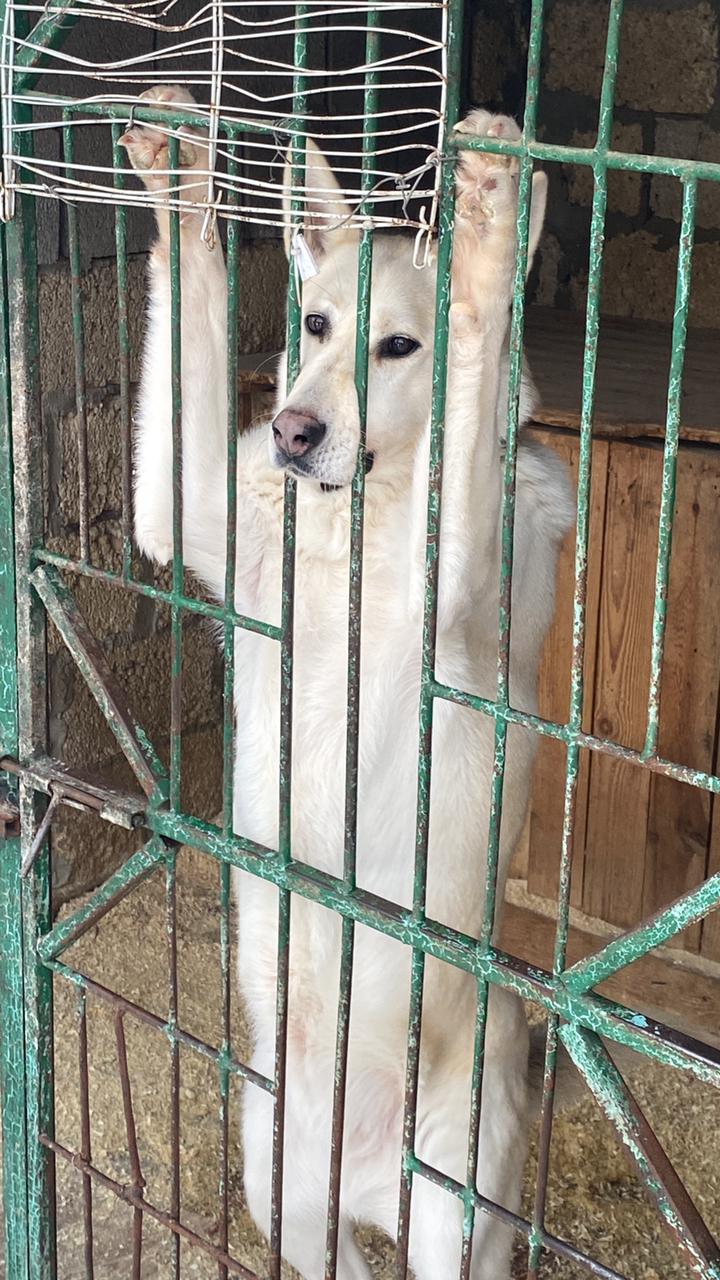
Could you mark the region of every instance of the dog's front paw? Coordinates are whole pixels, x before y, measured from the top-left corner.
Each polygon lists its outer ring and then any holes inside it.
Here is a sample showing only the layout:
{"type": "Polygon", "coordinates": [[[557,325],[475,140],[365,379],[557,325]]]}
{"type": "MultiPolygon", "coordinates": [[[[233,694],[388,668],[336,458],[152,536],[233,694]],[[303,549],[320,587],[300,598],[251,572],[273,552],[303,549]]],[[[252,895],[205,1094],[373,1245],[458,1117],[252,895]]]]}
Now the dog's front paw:
{"type": "MultiPolygon", "coordinates": [[[[495,224],[514,222],[517,203],[519,164],[517,157],[466,150],[460,150],[458,154],[456,174],[456,216],[482,236],[495,224]]],[[[469,113],[456,127],[457,132],[475,136],[516,141],[521,138],[521,130],[512,118],[502,115],[495,115],[484,109],[478,109],[469,113]]]]}
{"type": "MultiPolygon", "coordinates": [[[[175,184],[170,169],[168,143],[171,129],[166,130],[154,125],[137,123],[132,125],[119,140],[119,144],[125,148],[131,165],[148,189],[152,191],[167,191],[175,184]]],[[[179,146],[180,184],[185,198],[199,199],[202,191],[202,181],[192,175],[207,171],[207,150],[206,135],[199,129],[183,126],[179,131],[179,146]]],[[[163,85],[151,88],[140,95],[140,101],[169,109],[195,104],[192,95],[182,86],[163,85]]]]}

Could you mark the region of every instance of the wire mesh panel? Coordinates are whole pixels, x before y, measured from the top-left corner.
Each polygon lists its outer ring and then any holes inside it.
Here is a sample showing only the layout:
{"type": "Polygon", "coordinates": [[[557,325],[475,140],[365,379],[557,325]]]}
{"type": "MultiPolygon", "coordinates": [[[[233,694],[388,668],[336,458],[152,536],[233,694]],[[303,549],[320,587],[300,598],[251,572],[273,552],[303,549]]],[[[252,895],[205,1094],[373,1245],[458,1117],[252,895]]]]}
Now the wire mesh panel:
{"type": "Polygon", "coordinates": [[[597,751],[716,793],[720,778],[658,755],[660,696],[697,183],[720,178],[720,166],[617,153],[610,146],[623,3],[611,0],[596,146],[590,149],[555,146],[536,139],[544,5],[532,0],[523,136],[511,140],[459,131],[460,4],[440,5],[399,6],[212,4],[175,24],[173,6],[5,6],[3,33],[3,395],[0,404],[0,665],[6,853],[0,864],[6,1263],[9,1276],[48,1280],[58,1272],[54,1177],[74,1176],[86,1277],[97,1268],[97,1198],[107,1193],[128,1209],[131,1276],[140,1278],[154,1228],[167,1239],[166,1275],[182,1275],[189,1246],[221,1276],[280,1276],[288,1189],[286,1134],[293,934],[300,908],[332,913],[338,924],[331,964],[337,1008],[327,1111],[330,1137],[320,1274],[341,1276],[344,1143],[358,937],[384,938],[408,954],[407,1039],[398,1098],[402,1117],[397,1166],[396,1273],[408,1276],[419,1188],[432,1187],[457,1204],[459,1277],[487,1276],[475,1246],[478,1222],[499,1221],[526,1242],[529,1279],[560,1257],[588,1273],[622,1280],[621,1271],[547,1228],[546,1200],[558,1053],[561,1042],[621,1138],[693,1274],[712,1280],[720,1276],[718,1247],[602,1041],[623,1045],[715,1087],[720,1083],[719,1051],[595,993],[597,985],[720,904],[718,875],[578,964],[567,964],[568,921],[580,754],[597,751]],[[286,390],[300,374],[303,278],[317,268],[301,230],[324,216],[308,178],[308,137],[321,142],[350,207],[341,227],[356,229],[354,367],[360,446],[343,516],[348,528],[347,627],[341,856],[332,870],[299,856],[293,842],[293,711],[297,704],[296,657],[298,481],[286,475],[281,519],[281,600],[275,621],[238,611],[236,569],[240,552],[238,333],[243,304],[242,222],[287,226],[290,244],[286,390]],[[593,413],[608,169],[671,174],[683,188],[645,746],[636,752],[583,730],[584,650],[593,413]],[[374,458],[366,446],[375,232],[398,221],[417,233],[412,269],[425,272],[436,271],[422,610],[419,643],[417,801],[410,899],[406,902],[364,887],[358,866],[362,766],[363,562],[367,485],[374,458]],[[513,570],[525,287],[531,234],[531,178],[537,161],[586,164],[594,175],[577,508],[571,709],[566,724],[550,721],[513,704],[513,570]],[[455,182],[462,153],[518,157],[517,229],[498,565],[496,687],[483,695],[440,678],[437,619],[442,603],[443,465],[450,354],[455,182]],[[201,209],[196,235],[215,253],[218,216],[226,220],[223,573],[210,600],[186,576],[184,401],[187,208],[201,209]],[[126,205],[149,202],[167,210],[171,510],[167,565],[152,577],[132,546],[131,363],[126,205]],[[497,948],[501,844],[514,730],[555,738],[566,750],[558,923],[552,967],[540,970],[497,948]],[[481,1132],[491,1001],[504,988],[545,1010],[547,1025],[537,1176],[531,1214],[482,1192],[481,1132]],[[487,849],[476,933],[433,919],[428,908],[436,719],[450,705],[489,724],[487,849]],[[40,196],[66,201],[75,382],[77,494],[74,550],[54,548],[44,504],[35,211],[40,196]],[[111,202],[116,217],[118,442],[123,498],[113,554],[98,554],[91,528],[93,458],[77,204],[111,202]],[[423,1013],[434,963],[466,975],[472,991],[471,1070],[462,1177],[422,1154],[423,1013]],[[166,758],[156,749],[77,602],[86,583],[96,581],[169,611],[169,731],[166,758]],[[235,818],[234,738],[245,708],[234,704],[239,633],[275,647],[278,666],[277,841],[251,839],[235,818]],[[263,1070],[236,1050],[232,1022],[231,870],[276,891],[271,939],[274,1005],[272,1051],[263,1070]],[[215,623],[222,652],[222,814],[214,823],[186,804],[183,723],[186,624],[197,616],[215,623]],[[217,865],[217,1027],[208,1038],[187,1027],[179,984],[178,863],[182,843],[217,865]],[[133,774],[124,788],[48,755],[47,623],[55,644],[64,644],[133,774]],[[88,955],[74,948],[111,924],[122,900],[151,884],[165,930],[163,1011],[93,974],[88,955]],[[260,1263],[237,1255],[230,1234],[236,1082],[266,1098],[270,1110],[268,1242],[260,1263]],[[48,834],[58,811],[72,806],[128,833],[125,858],[84,902],[52,921],[48,834]],[[216,1220],[213,1231],[188,1220],[183,1193],[182,1093],[186,1054],[210,1066],[218,1118],[216,1220]],[[161,1197],[151,1188],[143,1155],[131,1040],[137,1025],[167,1046],[167,1178],[161,1197]],[[123,1132],[123,1168],[101,1167],[94,1154],[97,1113],[92,1104],[92,1010],[98,1007],[112,1023],[111,1059],[123,1132]],[[79,1131],[71,1143],[54,1126],[52,982],[73,988],[79,1131]],[[72,23],[134,23],[164,38],[149,54],[119,63],[64,54],[62,39],[72,23]],[[123,157],[128,133],[149,125],[168,140],[151,192],[131,187],[123,157]],[[76,161],[76,143],[87,120],[107,126],[107,166],[76,161]],[[188,203],[180,194],[184,147],[205,148],[200,194],[188,203]],[[330,36],[356,49],[359,31],[363,54],[349,65],[323,63],[330,36]],[[35,153],[39,132],[61,128],[63,156],[52,164],[35,153]],[[78,70],[93,83],[92,93],[74,100],[63,91],[78,70]],[[147,79],[173,86],[170,97],[137,100],[147,79]],[[190,84],[207,101],[191,106],[173,88],[190,84]],[[268,37],[278,45],[274,57],[253,52],[268,37]],[[397,109],[419,90],[430,105],[397,109]],[[276,180],[289,148],[290,183],[276,180]]]}

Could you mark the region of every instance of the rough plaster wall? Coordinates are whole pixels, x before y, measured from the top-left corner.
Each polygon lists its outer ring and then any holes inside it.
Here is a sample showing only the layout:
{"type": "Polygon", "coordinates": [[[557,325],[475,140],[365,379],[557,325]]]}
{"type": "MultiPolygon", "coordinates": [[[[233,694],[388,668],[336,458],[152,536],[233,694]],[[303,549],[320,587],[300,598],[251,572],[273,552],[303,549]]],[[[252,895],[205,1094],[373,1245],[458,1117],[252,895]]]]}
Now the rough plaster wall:
{"type": "MultiPolygon", "coordinates": [[[[618,149],[690,159],[720,160],[720,103],[718,33],[720,22],[720,0],[626,0],[618,73],[613,144],[618,149]]],[[[680,209],[680,183],[667,177],[612,172],[608,181],[607,243],[602,302],[604,314],[665,322],[672,318],[680,209]]],[[[543,141],[592,147],[595,140],[609,0],[547,0],[538,132],[543,141]]],[[[578,310],[585,305],[592,176],[586,167],[551,164],[549,212],[540,260],[533,277],[535,302],[578,310]]],[[[530,0],[474,0],[470,17],[470,100],[518,113],[522,110],[530,0]]],[[[691,322],[702,327],[717,327],[720,280],[720,190],[715,183],[700,183],[691,322]]]]}
{"type": "MultiPolygon", "coordinates": [[[[114,261],[94,260],[82,277],[86,345],[87,417],[90,460],[91,554],[94,563],[117,571],[121,566],[121,421],[117,333],[117,293],[114,261]]],[[[78,554],[77,442],[69,272],[65,261],[41,269],[40,288],[42,408],[46,447],[46,515],[49,546],[68,555],[78,554]]],[[[167,608],[148,599],[78,576],[69,579],[82,611],[147,731],[167,761],[170,697],[170,620],[167,608]]],[[[184,626],[183,749],[184,803],[193,812],[210,817],[217,811],[220,781],[221,667],[210,624],[190,616],[184,626]]],[[[51,628],[49,639],[50,751],[70,764],[100,774],[121,785],[133,785],[131,776],[69,651],[51,628]]],[[[98,883],[129,850],[129,834],[73,812],[61,812],[54,827],[55,881],[59,901],[98,883]]],[[[242,351],[278,351],[282,341],[282,303],[287,270],[281,246],[266,239],[247,243],[242,254],[243,304],[240,340],[242,351]]],[[[129,300],[133,391],[138,377],[144,313],[146,254],[136,254],[129,262],[129,300]]],[[[152,567],[138,563],[138,573],[152,580],[152,567]]],[[[171,586],[167,572],[154,578],[164,588],[171,586]]]]}

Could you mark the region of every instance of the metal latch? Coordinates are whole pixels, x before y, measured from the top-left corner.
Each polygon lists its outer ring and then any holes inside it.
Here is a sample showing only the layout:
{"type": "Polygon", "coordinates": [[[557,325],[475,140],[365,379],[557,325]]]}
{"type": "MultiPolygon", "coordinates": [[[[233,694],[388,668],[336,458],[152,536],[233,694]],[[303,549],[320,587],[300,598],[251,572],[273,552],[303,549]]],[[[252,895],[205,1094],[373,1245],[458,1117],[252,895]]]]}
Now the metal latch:
{"type": "MultiPolygon", "coordinates": [[[[23,778],[35,789],[49,796],[49,803],[30,847],[23,858],[20,873],[23,878],[28,876],[36,861],[60,804],[86,812],[93,812],[105,820],[128,829],[143,825],[146,809],[146,798],[108,785],[101,779],[92,779],[70,771],[64,763],[48,757],[35,758],[25,766],[11,757],[3,757],[0,761],[0,769],[23,778]]],[[[5,820],[5,836],[20,834],[19,812],[6,783],[7,807],[4,807],[4,793],[0,782],[0,827],[5,820]],[[8,822],[15,825],[8,830],[8,822]]]]}

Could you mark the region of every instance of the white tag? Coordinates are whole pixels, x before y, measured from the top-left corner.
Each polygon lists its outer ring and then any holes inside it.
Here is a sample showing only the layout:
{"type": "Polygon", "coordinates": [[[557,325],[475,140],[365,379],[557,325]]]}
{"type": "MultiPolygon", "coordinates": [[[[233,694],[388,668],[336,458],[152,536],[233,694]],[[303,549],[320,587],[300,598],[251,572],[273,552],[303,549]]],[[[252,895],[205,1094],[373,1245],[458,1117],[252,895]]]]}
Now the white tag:
{"type": "Polygon", "coordinates": [[[293,237],[293,251],[301,279],[303,282],[317,275],[319,270],[311,250],[301,231],[296,231],[293,237]]]}

